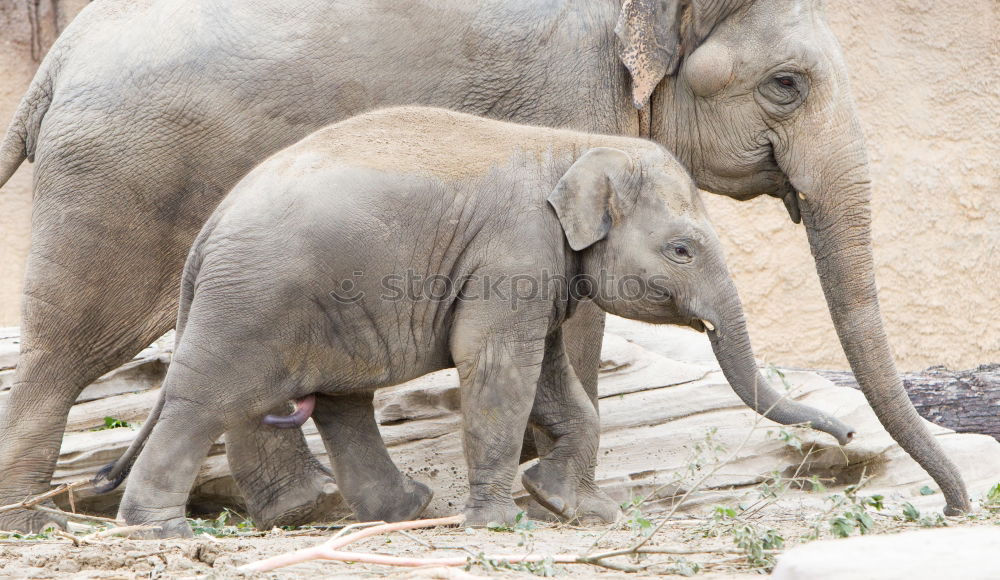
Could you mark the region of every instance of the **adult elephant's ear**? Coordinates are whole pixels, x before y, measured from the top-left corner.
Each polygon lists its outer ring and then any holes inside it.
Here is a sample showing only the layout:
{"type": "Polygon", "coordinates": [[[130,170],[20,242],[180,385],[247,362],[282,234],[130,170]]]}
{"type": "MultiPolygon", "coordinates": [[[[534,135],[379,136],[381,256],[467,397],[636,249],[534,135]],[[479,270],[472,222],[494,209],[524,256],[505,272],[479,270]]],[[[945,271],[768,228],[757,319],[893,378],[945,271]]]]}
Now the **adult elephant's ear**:
{"type": "Polygon", "coordinates": [[[615,183],[621,181],[620,177],[631,170],[632,164],[631,158],[622,150],[604,147],[597,147],[589,150],[578,159],[561,178],[547,199],[556,212],[570,247],[575,251],[584,249],[606,237],[612,222],[612,208],[616,201],[615,183]]]}
{"type": "Polygon", "coordinates": [[[683,2],[679,0],[625,0],[614,32],[620,41],[619,58],[631,74],[633,103],[636,109],[643,109],[657,85],[664,77],[675,72],[680,58],[682,8],[683,2]]]}

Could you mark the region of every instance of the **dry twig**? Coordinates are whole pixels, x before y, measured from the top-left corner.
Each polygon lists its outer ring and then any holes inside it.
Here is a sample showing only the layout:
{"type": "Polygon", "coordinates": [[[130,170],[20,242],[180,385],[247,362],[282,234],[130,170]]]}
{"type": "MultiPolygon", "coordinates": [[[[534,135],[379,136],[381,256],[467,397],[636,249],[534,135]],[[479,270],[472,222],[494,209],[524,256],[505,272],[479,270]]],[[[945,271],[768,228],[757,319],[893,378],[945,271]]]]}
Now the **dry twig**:
{"type": "Polygon", "coordinates": [[[109,518],[72,513],[55,508],[46,506],[41,504],[57,496],[90,484],[90,481],[79,481],[68,484],[63,484],[46,492],[13,504],[0,506],[0,513],[22,509],[33,510],[60,516],[67,520],[117,525],[117,520],[109,518]]]}
{"type": "Polygon", "coordinates": [[[59,495],[86,485],[90,485],[90,481],[79,481],[68,484],[63,484],[44,493],[26,499],[14,504],[0,506],[0,513],[21,509],[31,509],[41,503],[59,495]]]}
{"type": "Polygon", "coordinates": [[[138,525],[134,525],[132,526],[128,526],[116,527],[100,531],[83,536],[81,539],[86,540],[92,540],[103,539],[116,536],[126,536],[134,532],[160,529],[160,526],[138,525]]]}
{"type": "MultiPolygon", "coordinates": [[[[338,549],[365,538],[394,531],[448,525],[460,525],[464,520],[464,516],[452,516],[443,518],[392,523],[367,523],[355,525],[354,529],[365,526],[362,530],[345,535],[344,533],[353,527],[349,526],[323,544],[270,558],[243,566],[239,570],[264,572],[306,561],[318,559],[365,562],[370,563],[390,563],[384,559],[394,559],[390,565],[415,566],[436,565],[450,566],[458,564],[427,560],[420,563],[412,563],[415,559],[396,558],[374,554],[368,555],[350,552],[340,552],[338,549]]],[[[463,557],[461,564],[467,562],[463,557]]],[[[451,561],[452,559],[437,559],[451,561]]]]}

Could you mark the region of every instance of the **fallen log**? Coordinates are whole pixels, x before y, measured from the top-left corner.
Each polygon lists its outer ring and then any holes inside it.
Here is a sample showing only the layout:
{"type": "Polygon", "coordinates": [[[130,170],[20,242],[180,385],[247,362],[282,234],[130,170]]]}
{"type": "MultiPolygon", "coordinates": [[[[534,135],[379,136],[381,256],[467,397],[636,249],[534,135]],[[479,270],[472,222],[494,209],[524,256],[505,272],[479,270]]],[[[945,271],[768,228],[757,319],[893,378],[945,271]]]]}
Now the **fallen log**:
{"type": "MultiPolygon", "coordinates": [[[[910,398],[920,415],[929,421],[960,433],[977,433],[989,435],[1000,440],[1000,363],[982,365],[972,370],[953,371],[941,366],[936,366],[919,373],[906,373],[902,375],[902,380],[910,398]]],[[[860,389],[852,373],[844,371],[816,371],[837,385],[860,389]]]]}

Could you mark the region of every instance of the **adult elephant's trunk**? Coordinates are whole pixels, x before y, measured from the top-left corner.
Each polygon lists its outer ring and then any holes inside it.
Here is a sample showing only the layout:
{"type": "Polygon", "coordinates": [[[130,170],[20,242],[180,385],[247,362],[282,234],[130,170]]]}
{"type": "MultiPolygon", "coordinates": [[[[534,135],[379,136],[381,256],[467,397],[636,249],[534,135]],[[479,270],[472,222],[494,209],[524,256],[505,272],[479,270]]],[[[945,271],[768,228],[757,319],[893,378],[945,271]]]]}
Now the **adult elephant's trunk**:
{"type": "Polygon", "coordinates": [[[867,156],[860,128],[855,117],[845,114],[814,125],[807,140],[819,151],[788,151],[793,163],[781,163],[799,194],[797,200],[832,319],[848,361],[863,392],[880,421],[896,442],[930,474],[940,487],[947,501],[946,515],[969,511],[970,505],[965,486],[955,465],[948,459],[915,410],[901,382],[885,335],[875,283],[871,234],[871,188],[867,156]]]}
{"type": "Polygon", "coordinates": [[[841,445],[847,444],[854,435],[854,430],[839,420],[819,410],[797,402],[774,390],[758,370],[747,332],[745,318],[735,286],[728,277],[717,286],[722,297],[717,307],[717,328],[708,331],[711,344],[724,375],[736,394],[750,407],[760,414],[778,423],[786,425],[808,423],[815,429],[828,433],[835,437],[841,445]]]}

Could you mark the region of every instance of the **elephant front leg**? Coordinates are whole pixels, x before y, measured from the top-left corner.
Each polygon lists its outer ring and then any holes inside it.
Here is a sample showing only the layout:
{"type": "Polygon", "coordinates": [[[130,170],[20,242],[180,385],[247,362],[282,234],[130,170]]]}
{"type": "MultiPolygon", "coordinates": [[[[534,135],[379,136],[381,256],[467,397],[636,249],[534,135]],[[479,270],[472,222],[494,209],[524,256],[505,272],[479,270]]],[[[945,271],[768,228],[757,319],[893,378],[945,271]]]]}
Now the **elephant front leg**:
{"type": "MultiPolygon", "coordinates": [[[[266,530],[277,526],[300,525],[312,522],[329,520],[342,504],[342,498],[331,474],[316,459],[308,447],[301,429],[278,429],[257,423],[240,423],[226,434],[226,453],[231,472],[246,502],[248,513],[258,529],[266,530]]],[[[272,412],[283,415],[286,404],[272,412]]]]}
{"type": "Polygon", "coordinates": [[[460,349],[453,346],[453,356],[460,376],[464,433],[463,441],[468,467],[470,495],[465,508],[466,526],[481,527],[493,523],[513,525],[519,510],[512,498],[512,484],[517,472],[524,431],[530,413],[540,369],[544,342],[544,329],[536,330],[540,339],[531,340],[512,334],[495,335],[482,338],[479,332],[460,332],[452,338],[453,345],[465,343],[460,349]]]}
{"type": "Polygon", "coordinates": [[[535,500],[547,509],[566,520],[595,521],[599,523],[613,522],[620,516],[618,504],[596,486],[593,476],[599,442],[600,428],[598,415],[594,406],[577,377],[566,353],[561,332],[557,331],[548,337],[545,357],[531,414],[530,421],[552,444],[536,464],[527,470],[522,478],[522,483],[535,500]]]}
{"type": "Polygon", "coordinates": [[[341,493],[359,521],[402,521],[415,519],[423,512],[434,494],[426,485],[412,479],[400,472],[389,456],[375,420],[372,392],[334,396],[318,396],[313,416],[330,457],[341,493]]]}

